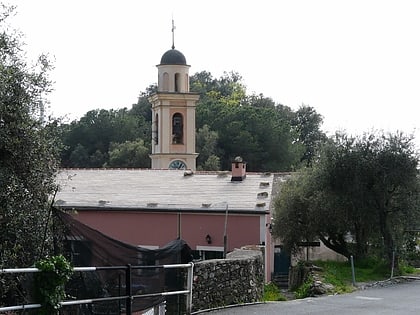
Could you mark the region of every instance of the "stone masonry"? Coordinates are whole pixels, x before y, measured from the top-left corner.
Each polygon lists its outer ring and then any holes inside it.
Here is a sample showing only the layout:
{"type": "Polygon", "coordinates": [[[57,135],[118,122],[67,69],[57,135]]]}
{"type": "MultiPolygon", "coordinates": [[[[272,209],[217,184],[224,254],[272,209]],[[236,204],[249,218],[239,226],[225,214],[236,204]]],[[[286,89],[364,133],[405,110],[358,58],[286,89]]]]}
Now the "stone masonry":
{"type": "Polygon", "coordinates": [[[193,303],[192,312],[196,311],[215,308],[235,304],[249,303],[261,301],[263,297],[264,283],[264,278],[263,257],[261,252],[257,250],[236,250],[227,255],[227,259],[217,259],[198,262],[194,266],[193,303]]]}

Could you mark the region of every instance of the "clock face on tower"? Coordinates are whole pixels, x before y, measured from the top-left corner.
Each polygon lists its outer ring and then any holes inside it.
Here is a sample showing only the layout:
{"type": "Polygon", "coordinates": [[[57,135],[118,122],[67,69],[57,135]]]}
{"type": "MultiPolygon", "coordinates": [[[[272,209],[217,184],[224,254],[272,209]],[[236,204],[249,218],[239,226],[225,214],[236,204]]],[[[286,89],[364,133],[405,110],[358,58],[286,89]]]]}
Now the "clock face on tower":
{"type": "Polygon", "coordinates": [[[186,169],[186,165],[183,161],[179,160],[173,160],[169,165],[169,169],[179,169],[184,170],[186,169]]]}

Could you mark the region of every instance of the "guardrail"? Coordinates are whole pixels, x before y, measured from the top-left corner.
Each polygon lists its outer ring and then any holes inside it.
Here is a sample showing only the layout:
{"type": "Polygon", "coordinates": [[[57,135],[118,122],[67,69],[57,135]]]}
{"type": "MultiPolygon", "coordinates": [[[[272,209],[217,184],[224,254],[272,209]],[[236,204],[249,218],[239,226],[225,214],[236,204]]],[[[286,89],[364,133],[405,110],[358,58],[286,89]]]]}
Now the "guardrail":
{"type": "MultiPolygon", "coordinates": [[[[65,306],[87,304],[91,304],[99,302],[122,300],[125,300],[125,315],[132,315],[132,304],[134,299],[137,299],[150,297],[180,295],[186,295],[186,314],[191,314],[192,306],[193,269],[194,265],[192,262],[187,264],[156,265],[152,266],[134,266],[130,265],[122,266],[86,267],[77,267],[73,268],[73,272],[88,272],[106,270],[125,270],[126,282],[127,283],[125,295],[108,297],[76,300],[69,300],[60,302],[61,306],[65,306]],[[188,270],[187,277],[187,288],[183,290],[163,292],[144,294],[133,294],[132,289],[132,274],[133,270],[142,269],[157,269],[159,268],[168,269],[181,268],[185,268],[188,270]]],[[[18,311],[41,308],[41,304],[22,304],[24,305],[19,305],[0,307],[0,313],[4,313],[12,311],[18,311]]],[[[16,269],[0,269],[0,274],[29,273],[41,272],[38,268],[18,268],[16,269]]]]}

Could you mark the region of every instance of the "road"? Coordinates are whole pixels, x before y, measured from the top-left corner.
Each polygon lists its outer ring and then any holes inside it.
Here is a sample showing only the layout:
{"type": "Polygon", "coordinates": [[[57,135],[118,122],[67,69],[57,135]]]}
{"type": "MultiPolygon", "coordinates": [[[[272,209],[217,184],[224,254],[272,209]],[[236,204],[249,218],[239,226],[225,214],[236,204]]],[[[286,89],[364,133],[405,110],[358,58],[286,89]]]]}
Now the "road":
{"type": "Polygon", "coordinates": [[[204,313],[211,315],[233,315],[237,314],[246,315],[253,315],[258,314],[269,315],[278,314],[285,315],[289,314],[298,315],[308,314],[315,315],[346,315],[350,314],[365,315],[382,314],[380,315],[420,314],[420,281],[416,280],[410,282],[402,283],[384,287],[379,287],[362,290],[347,294],[331,296],[327,296],[282,302],[275,302],[239,307],[235,307],[204,313]]]}

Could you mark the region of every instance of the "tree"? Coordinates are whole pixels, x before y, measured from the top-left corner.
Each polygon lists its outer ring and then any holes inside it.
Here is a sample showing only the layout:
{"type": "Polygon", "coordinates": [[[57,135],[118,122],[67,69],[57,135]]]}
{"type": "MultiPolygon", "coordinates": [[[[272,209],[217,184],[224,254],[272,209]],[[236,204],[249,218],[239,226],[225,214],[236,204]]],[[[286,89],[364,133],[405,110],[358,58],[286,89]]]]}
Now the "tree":
{"type": "Polygon", "coordinates": [[[219,157],[214,155],[210,155],[204,163],[203,168],[202,166],[203,170],[212,171],[216,171],[220,170],[220,159],[219,157]]]}
{"type": "Polygon", "coordinates": [[[290,178],[282,186],[279,194],[275,201],[275,217],[273,227],[273,234],[280,237],[283,243],[285,250],[294,254],[300,251],[299,242],[312,240],[319,236],[312,223],[311,218],[310,200],[311,194],[310,185],[308,181],[312,178],[306,174],[296,174],[290,178]]]}
{"type": "MultiPolygon", "coordinates": [[[[60,122],[51,118],[47,118],[45,108],[46,96],[51,89],[51,83],[48,77],[51,66],[46,55],[41,55],[35,64],[30,64],[24,59],[23,44],[20,39],[20,33],[10,31],[7,22],[7,17],[14,12],[14,8],[0,5],[0,250],[1,254],[0,268],[14,268],[31,266],[39,259],[52,252],[53,243],[50,225],[50,200],[57,188],[55,180],[59,164],[59,152],[62,147],[59,140],[58,127],[60,122]]],[[[13,303],[19,299],[19,293],[22,289],[14,279],[1,279],[0,284],[0,305],[13,303]]]]}
{"type": "Polygon", "coordinates": [[[74,149],[71,153],[69,159],[69,163],[72,167],[81,168],[90,165],[89,156],[89,154],[85,147],[79,143],[78,143],[74,149]]]}
{"type": "Polygon", "coordinates": [[[157,85],[150,85],[146,90],[145,92],[141,92],[138,98],[138,102],[137,103],[132,105],[132,107],[129,111],[131,115],[144,117],[145,121],[151,123],[152,119],[151,103],[150,103],[148,99],[150,95],[156,92],[157,92],[157,85]]]}
{"type": "Polygon", "coordinates": [[[247,97],[247,103],[250,105],[254,107],[269,108],[275,108],[276,106],[275,102],[270,98],[265,97],[264,95],[260,93],[261,94],[255,95],[257,94],[253,94],[247,97]]]}
{"type": "Polygon", "coordinates": [[[314,108],[309,106],[303,105],[296,111],[292,121],[292,127],[296,135],[296,141],[304,146],[304,151],[302,156],[300,160],[305,163],[307,167],[312,166],[313,161],[315,157],[317,146],[321,143],[327,139],[325,133],[320,130],[323,120],[322,116],[316,112],[314,108]]]}
{"type": "MultiPolygon", "coordinates": [[[[312,108],[301,109],[298,113],[293,112],[290,107],[279,104],[261,94],[246,95],[246,89],[239,74],[233,72],[225,73],[219,78],[213,78],[209,72],[203,71],[190,76],[191,91],[201,94],[197,104],[196,113],[198,169],[229,169],[233,158],[241,154],[247,162],[249,171],[280,171],[295,170],[306,159],[312,159],[319,139],[319,128],[322,121],[321,116],[312,108]]],[[[63,141],[66,147],[62,155],[62,167],[100,167],[112,165],[109,160],[110,144],[143,140],[146,147],[151,148],[151,105],[147,97],[157,89],[156,85],[150,85],[145,92],[140,93],[138,101],[131,109],[107,110],[93,110],[86,113],[81,119],[63,127],[63,141]]],[[[120,162],[125,165],[130,161],[120,162]]]]}
{"type": "Polygon", "coordinates": [[[197,168],[203,170],[219,170],[220,166],[220,158],[217,157],[217,147],[218,135],[216,131],[211,131],[208,125],[205,125],[197,131],[196,136],[196,142],[197,152],[199,152],[199,155],[197,159],[197,168]]]}
{"type": "MultiPolygon", "coordinates": [[[[200,99],[197,105],[197,128],[202,128],[206,125],[218,134],[218,138],[216,151],[219,158],[221,167],[225,169],[229,168],[234,157],[240,155],[247,161],[249,170],[256,171],[268,171],[291,170],[296,164],[297,156],[301,151],[301,144],[294,145],[291,130],[291,120],[294,114],[289,107],[275,104],[270,98],[266,98],[262,94],[246,96],[246,90],[241,77],[236,73],[226,73],[219,79],[214,79],[209,72],[200,72],[191,77],[191,90],[200,93],[200,99]]],[[[204,157],[198,158],[201,164],[204,157]]]]}
{"type": "Polygon", "coordinates": [[[417,167],[419,159],[414,150],[412,139],[400,133],[387,135],[371,133],[360,137],[350,137],[345,134],[337,134],[335,139],[331,139],[323,146],[318,160],[311,169],[306,170],[284,186],[276,204],[275,235],[285,240],[288,248],[297,249],[297,243],[308,237],[303,233],[291,231],[301,226],[298,230],[320,239],[326,246],[347,257],[353,255],[357,258],[364,258],[378,248],[385,259],[391,261],[394,250],[403,248],[404,240],[404,231],[413,228],[413,223],[418,223],[420,211],[418,202],[419,184],[417,167]],[[297,224],[294,220],[300,220],[297,224]]]}
{"type": "Polygon", "coordinates": [[[51,66],[45,55],[40,56],[36,64],[30,65],[25,61],[19,33],[8,33],[7,16],[13,12],[13,8],[2,6],[0,13],[0,163],[0,249],[2,255],[0,265],[7,267],[27,267],[43,254],[47,253],[48,247],[45,247],[46,252],[41,252],[46,241],[50,240],[50,233],[45,237],[43,232],[48,221],[49,215],[48,201],[56,189],[55,177],[58,167],[58,161],[59,151],[61,147],[57,137],[57,121],[45,119],[45,96],[51,89],[51,83],[47,76],[51,66]]]}
{"type": "Polygon", "coordinates": [[[109,152],[111,143],[123,143],[127,141],[137,141],[137,139],[143,139],[145,145],[149,146],[151,134],[150,123],[146,122],[142,114],[136,111],[129,111],[125,108],[116,110],[92,110],[88,112],[78,121],[73,121],[70,125],[66,126],[63,135],[63,142],[66,146],[66,150],[62,154],[62,166],[67,167],[102,167],[109,162],[109,152]]]}
{"type": "Polygon", "coordinates": [[[190,81],[191,91],[200,94],[200,98],[205,104],[209,100],[217,100],[217,103],[229,106],[234,106],[241,105],[246,99],[246,88],[242,81],[242,77],[236,72],[226,72],[218,79],[214,79],[210,72],[202,71],[204,72],[197,73],[190,77],[190,81]]]}
{"type": "Polygon", "coordinates": [[[249,170],[256,171],[269,171],[290,170],[296,159],[291,149],[293,145],[290,130],[290,122],[284,113],[277,108],[262,108],[245,105],[240,106],[225,106],[219,111],[219,115],[212,123],[212,129],[217,131],[219,135],[219,142],[220,149],[223,154],[221,159],[223,167],[228,168],[236,155],[242,156],[248,163],[249,170]]]}
{"type": "Polygon", "coordinates": [[[390,261],[395,250],[401,249],[404,240],[403,236],[405,231],[413,228],[413,224],[419,223],[419,217],[420,211],[418,201],[418,197],[420,192],[418,176],[419,174],[418,166],[419,158],[416,154],[412,142],[412,138],[406,137],[401,133],[393,135],[389,135],[380,139],[371,139],[372,151],[376,158],[373,160],[372,171],[372,178],[373,180],[371,190],[372,198],[371,203],[377,214],[379,226],[379,231],[383,241],[384,247],[384,253],[390,261]]]}
{"type": "Polygon", "coordinates": [[[134,141],[127,141],[123,143],[111,143],[109,153],[109,162],[104,166],[109,167],[117,167],[140,168],[145,168],[150,167],[149,149],[145,147],[143,139],[139,139],[134,141]]]}

